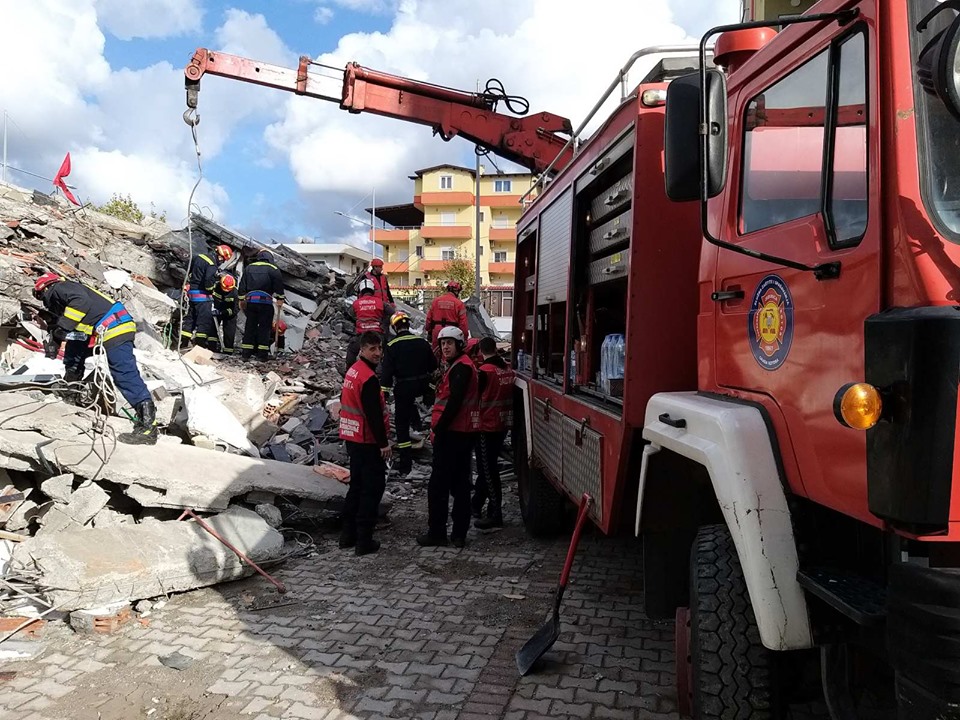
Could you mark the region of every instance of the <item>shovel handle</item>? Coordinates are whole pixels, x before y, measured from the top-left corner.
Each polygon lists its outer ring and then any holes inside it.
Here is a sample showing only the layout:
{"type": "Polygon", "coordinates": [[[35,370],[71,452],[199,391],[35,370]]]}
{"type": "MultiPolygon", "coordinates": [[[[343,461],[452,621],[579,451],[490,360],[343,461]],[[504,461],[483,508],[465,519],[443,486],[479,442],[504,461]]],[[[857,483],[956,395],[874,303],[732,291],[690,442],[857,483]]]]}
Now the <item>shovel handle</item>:
{"type": "Polygon", "coordinates": [[[577,520],[562,572],[560,577],[559,586],[560,593],[562,593],[567,584],[572,567],[575,554],[583,527],[586,521],[590,505],[592,504],[593,499],[588,493],[584,493],[581,498],[577,520]]]}

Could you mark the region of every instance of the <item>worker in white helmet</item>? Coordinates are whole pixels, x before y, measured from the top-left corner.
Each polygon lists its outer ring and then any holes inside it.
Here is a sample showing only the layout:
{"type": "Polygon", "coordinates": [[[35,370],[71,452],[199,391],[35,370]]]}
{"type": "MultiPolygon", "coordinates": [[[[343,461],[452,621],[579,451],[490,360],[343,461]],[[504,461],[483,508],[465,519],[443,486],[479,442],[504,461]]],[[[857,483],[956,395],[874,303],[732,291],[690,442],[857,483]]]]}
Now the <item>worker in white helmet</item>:
{"type": "Polygon", "coordinates": [[[356,361],[360,351],[360,337],[366,332],[375,332],[381,335],[382,340],[385,306],[381,297],[377,295],[374,283],[368,279],[362,279],[358,287],[358,297],[353,303],[352,307],[355,318],[355,336],[348,346],[346,361],[346,368],[352,367],[356,361]]]}

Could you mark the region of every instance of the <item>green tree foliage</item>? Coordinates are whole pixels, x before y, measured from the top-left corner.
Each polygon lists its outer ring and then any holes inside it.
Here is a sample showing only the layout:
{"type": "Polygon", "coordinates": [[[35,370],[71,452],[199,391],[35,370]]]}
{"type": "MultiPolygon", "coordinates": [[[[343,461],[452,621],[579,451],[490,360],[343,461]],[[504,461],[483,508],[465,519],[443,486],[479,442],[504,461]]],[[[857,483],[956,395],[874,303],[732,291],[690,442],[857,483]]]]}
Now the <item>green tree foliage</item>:
{"type": "Polygon", "coordinates": [[[446,261],[440,276],[437,280],[436,285],[441,288],[444,288],[449,280],[455,280],[461,283],[462,289],[460,295],[462,299],[469,297],[473,294],[475,286],[475,267],[474,263],[471,259],[464,257],[458,256],[453,259],[446,261]]]}
{"type": "MultiPolygon", "coordinates": [[[[125,221],[141,224],[146,217],[143,212],[129,194],[124,196],[115,192],[110,201],[100,206],[95,206],[96,210],[102,213],[110,215],[125,221]]],[[[157,213],[152,202],[149,216],[164,222],[166,221],[166,212],[157,213]]]]}

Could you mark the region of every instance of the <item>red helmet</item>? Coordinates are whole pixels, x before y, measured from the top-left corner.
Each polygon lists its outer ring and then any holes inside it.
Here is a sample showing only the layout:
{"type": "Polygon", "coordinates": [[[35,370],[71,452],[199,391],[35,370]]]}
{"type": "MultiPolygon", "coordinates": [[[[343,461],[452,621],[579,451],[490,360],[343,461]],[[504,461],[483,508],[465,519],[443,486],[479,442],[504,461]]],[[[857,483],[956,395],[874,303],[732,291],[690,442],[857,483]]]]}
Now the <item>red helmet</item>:
{"type": "Polygon", "coordinates": [[[228,293],[232,291],[236,286],[236,281],[233,275],[229,274],[224,274],[220,279],[220,286],[224,293],[228,293]]]}
{"type": "Polygon", "coordinates": [[[462,291],[462,286],[460,282],[455,280],[449,280],[446,285],[446,289],[449,291],[458,293],[462,291]]]}
{"type": "Polygon", "coordinates": [[[230,260],[233,256],[233,250],[228,245],[223,244],[216,246],[215,251],[221,262],[225,262],[230,260]]]}
{"type": "Polygon", "coordinates": [[[287,328],[287,324],[282,320],[273,322],[273,329],[279,332],[279,334],[284,334],[287,328]]]}
{"type": "Polygon", "coordinates": [[[466,343],[465,350],[464,350],[467,355],[473,355],[479,353],[479,345],[480,341],[479,338],[469,338],[466,343]]]}
{"type": "Polygon", "coordinates": [[[384,263],[382,259],[378,258],[373,258],[371,262],[371,267],[383,267],[384,263]]]}
{"type": "Polygon", "coordinates": [[[55,283],[62,281],[63,278],[55,273],[49,272],[42,275],[36,280],[33,292],[35,296],[39,297],[43,290],[55,283]]]}

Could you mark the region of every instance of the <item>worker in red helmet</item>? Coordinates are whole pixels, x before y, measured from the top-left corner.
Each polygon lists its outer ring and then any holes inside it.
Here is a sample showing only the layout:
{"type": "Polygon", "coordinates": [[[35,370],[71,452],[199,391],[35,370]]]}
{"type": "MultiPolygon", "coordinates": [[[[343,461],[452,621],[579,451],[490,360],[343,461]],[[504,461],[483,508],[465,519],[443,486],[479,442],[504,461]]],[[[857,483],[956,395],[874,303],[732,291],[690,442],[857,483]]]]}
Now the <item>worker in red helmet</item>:
{"type": "Polygon", "coordinates": [[[282,319],[278,319],[273,324],[272,328],[276,342],[276,350],[280,351],[285,349],[285,333],[288,327],[286,323],[282,319]]]}
{"type": "Polygon", "coordinates": [[[213,294],[218,282],[218,269],[220,264],[227,262],[233,257],[233,250],[228,245],[218,245],[212,253],[202,252],[194,255],[191,261],[189,278],[184,288],[189,301],[189,310],[181,329],[181,348],[193,341],[194,344],[215,349],[219,346],[213,315],[213,294]]]}
{"type": "Polygon", "coordinates": [[[124,306],[110,297],[87,285],[66,280],[54,273],[46,273],[36,280],[33,293],[55,320],[50,323],[49,330],[56,348],[65,340],[64,354],[65,378],[69,383],[83,379],[85,361],[93,353],[90,338],[94,336],[104,349],[110,373],[118,390],[134,409],[137,417],[132,432],[119,435],[118,440],[128,444],[155,444],[157,434],[156,409],[150,393],[140,375],[133,352],[136,325],[124,306]]]}
{"type": "Polygon", "coordinates": [[[439,358],[440,354],[438,339],[439,332],[445,327],[458,327],[466,340],[469,333],[465,306],[459,298],[462,287],[458,281],[450,280],[446,285],[446,292],[435,299],[431,304],[427,314],[425,329],[431,339],[431,343],[435,353],[439,358]]]}
{"type": "Polygon", "coordinates": [[[369,270],[364,274],[364,278],[371,281],[374,286],[374,294],[380,298],[385,305],[395,304],[387,277],[383,272],[384,263],[382,259],[374,257],[370,264],[369,270]]]}
{"type": "Polygon", "coordinates": [[[220,278],[213,292],[213,314],[220,327],[218,335],[222,335],[222,345],[219,337],[214,337],[215,350],[227,354],[234,354],[237,325],[238,305],[239,294],[235,277],[229,273],[223,273],[220,278]]]}

